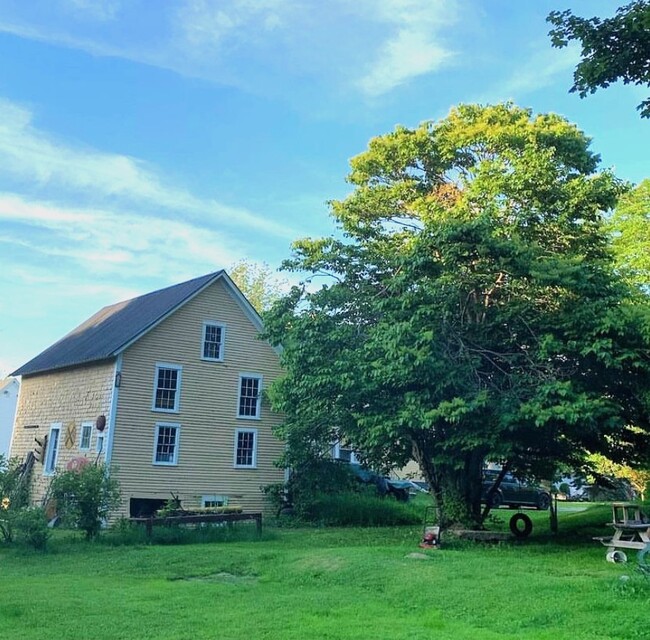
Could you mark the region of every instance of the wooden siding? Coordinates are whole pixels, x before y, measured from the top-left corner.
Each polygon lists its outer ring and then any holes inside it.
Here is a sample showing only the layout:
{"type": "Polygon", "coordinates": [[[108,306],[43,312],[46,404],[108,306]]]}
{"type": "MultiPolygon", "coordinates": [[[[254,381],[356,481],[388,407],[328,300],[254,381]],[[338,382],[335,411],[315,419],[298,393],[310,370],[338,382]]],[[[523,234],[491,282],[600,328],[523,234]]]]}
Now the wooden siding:
{"type": "MultiPolygon", "coordinates": [[[[81,423],[88,421],[94,424],[99,415],[105,415],[110,425],[110,412],[115,366],[114,362],[106,362],[26,377],[22,380],[14,426],[10,455],[23,460],[28,452],[34,449],[36,436],[40,441],[49,434],[52,423],[62,423],[56,468],[61,469],[74,457],[96,458],[95,447],[97,432],[93,427],[90,451],[80,451],[81,423]],[[73,446],[66,446],[66,433],[73,436],[67,444],[73,446]]],[[[36,462],[32,476],[32,502],[39,505],[50,482],[50,476],[43,475],[44,465],[36,462]]]]}
{"type": "Polygon", "coordinates": [[[130,498],[170,499],[172,492],[180,497],[184,506],[199,505],[202,495],[227,495],[231,504],[241,504],[246,511],[262,510],[265,506],[260,486],[283,480],[283,472],[272,465],[282,453],[283,444],[272,435],[272,428],[281,421],[280,416],[272,413],[266,399],[262,403],[260,420],[237,419],[238,386],[241,373],[261,374],[264,389],[281,374],[278,356],[268,343],[259,340],[256,328],[231,296],[222,282],[218,280],[123,352],[111,462],[117,466],[124,499],[122,515],[127,515],[130,498]],[[177,413],[152,411],[156,362],[182,366],[180,405],[177,413]],[[158,422],[180,424],[180,443],[177,466],[153,465],[155,431],[158,422]],[[235,430],[243,428],[257,429],[257,468],[234,468],[235,430]],[[211,321],[225,325],[225,346],[223,362],[201,360],[204,321],[211,321]]]}

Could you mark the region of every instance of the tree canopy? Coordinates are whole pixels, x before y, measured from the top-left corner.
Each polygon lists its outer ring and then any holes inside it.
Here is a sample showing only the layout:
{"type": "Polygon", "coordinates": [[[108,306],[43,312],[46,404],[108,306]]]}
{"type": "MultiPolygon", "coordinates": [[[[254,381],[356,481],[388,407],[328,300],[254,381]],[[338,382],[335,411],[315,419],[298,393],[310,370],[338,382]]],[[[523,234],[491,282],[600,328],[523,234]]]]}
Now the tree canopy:
{"type": "MultiPolygon", "coordinates": [[[[611,83],[621,80],[626,84],[633,84],[650,86],[650,2],[646,0],[638,0],[620,8],[612,18],[602,19],[597,17],[583,18],[573,15],[571,10],[551,12],[546,20],[555,27],[549,32],[553,46],[560,48],[565,47],[572,41],[581,41],[581,61],[577,66],[574,73],[574,83],[570,91],[579,93],[580,97],[584,97],[600,88],[607,88],[611,83]]],[[[650,117],[650,98],[637,105],[642,117],[650,117]]]]}
{"type": "Polygon", "coordinates": [[[628,280],[639,287],[646,295],[650,295],[650,179],[646,179],[635,188],[621,198],[608,224],[613,238],[613,245],[617,266],[628,280]]]}
{"type": "Polygon", "coordinates": [[[326,277],[318,291],[296,287],[266,315],[268,338],[282,346],[286,376],[271,389],[273,404],[286,415],[281,434],[288,440],[288,465],[303,457],[324,455],[331,441],[341,436],[374,467],[388,468],[415,458],[429,483],[443,524],[457,520],[481,523],[481,473],[485,459],[499,461],[518,475],[549,476],[556,462],[578,462],[586,452],[601,452],[617,460],[643,454],[647,436],[650,378],[650,323],[647,307],[629,302],[627,289],[616,277],[602,212],[612,208],[624,187],[609,171],[596,172],[599,158],[589,150],[589,139],[573,125],[555,114],[538,115],[509,104],[493,106],[464,105],[452,110],[447,118],[411,129],[403,127],[371,140],[367,151],[351,160],[352,193],[344,200],[331,202],[331,213],[340,230],[339,237],[298,240],[286,268],[326,277]]]}
{"type": "Polygon", "coordinates": [[[245,260],[241,260],[229,267],[228,274],[259,314],[268,309],[274,302],[281,297],[282,284],[267,263],[258,264],[245,260]]]}

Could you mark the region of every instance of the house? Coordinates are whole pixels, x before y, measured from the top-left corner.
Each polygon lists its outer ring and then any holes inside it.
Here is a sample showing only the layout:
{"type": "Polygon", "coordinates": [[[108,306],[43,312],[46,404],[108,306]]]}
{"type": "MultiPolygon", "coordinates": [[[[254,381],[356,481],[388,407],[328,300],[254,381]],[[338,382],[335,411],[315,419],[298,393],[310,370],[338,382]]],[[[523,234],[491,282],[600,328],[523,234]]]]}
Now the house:
{"type": "Polygon", "coordinates": [[[7,457],[9,452],[12,430],[15,414],[20,383],[15,377],[8,377],[0,381],[0,455],[7,457]]]}
{"type": "Polygon", "coordinates": [[[32,501],[42,501],[55,470],[78,465],[80,457],[112,465],[121,485],[123,504],[117,516],[148,515],[175,494],[184,507],[238,504],[246,511],[260,511],[264,508],[262,485],[283,481],[283,472],[272,464],[282,454],[283,444],[271,433],[282,417],[272,411],[262,391],[282,373],[277,352],[258,336],[262,326],[260,317],[224,271],[219,271],[104,308],[50,347],[13,373],[23,377],[14,426],[11,454],[23,459],[33,450],[38,461],[32,470],[32,501]]]}

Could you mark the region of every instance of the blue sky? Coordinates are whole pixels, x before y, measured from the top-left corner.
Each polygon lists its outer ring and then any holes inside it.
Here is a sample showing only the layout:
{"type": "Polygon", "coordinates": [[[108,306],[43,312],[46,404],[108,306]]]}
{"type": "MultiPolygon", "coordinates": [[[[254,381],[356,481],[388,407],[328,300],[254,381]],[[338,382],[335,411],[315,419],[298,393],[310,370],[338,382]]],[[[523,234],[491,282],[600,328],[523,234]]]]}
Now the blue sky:
{"type": "Polygon", "coordinates": [[[580,15],[611,15],[620,2],[486,0],[98,0],[4,0],[0,5],[0,234],[0,375],[9,373],[68,332],[102,306],[228,266],[242,258],[278,266],[296,237],[328,235],[333,230],[326,201],[346,196],[348,160],[365,148],[369,139],[396,127],[442,117],[459,102],[496,102],[509,99],[540,112],[553,111],[565,115],[593,137],[592,147],[619,176],[636,183],[648,175],[649,122],[639,119],[635,107],[647,93],[638,87],[615,86],[583,100],[568,92],[578,51],[551,49],[545,17],[551,9],[571,8],[580,15]]]}

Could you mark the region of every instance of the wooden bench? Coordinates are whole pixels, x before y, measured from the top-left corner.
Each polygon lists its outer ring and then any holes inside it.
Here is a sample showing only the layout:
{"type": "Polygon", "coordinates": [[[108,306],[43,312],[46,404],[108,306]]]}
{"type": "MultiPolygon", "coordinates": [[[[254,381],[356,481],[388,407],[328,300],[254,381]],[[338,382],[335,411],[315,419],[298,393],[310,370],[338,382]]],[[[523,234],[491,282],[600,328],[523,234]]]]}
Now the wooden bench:
{"type": "Polygon", "coordinates": [[[234,522],[241,521],[255,521],[258,535],[262,532],[262,513],[204,513],[202,514],[193,514],[166,516],[138,517],[130,518],[129,521],[138,524],[143,524],[146,528],[147,535],[150,539],[154,526],[165,526],[181,524],[222,523],[230,525],[234,522]]]}

